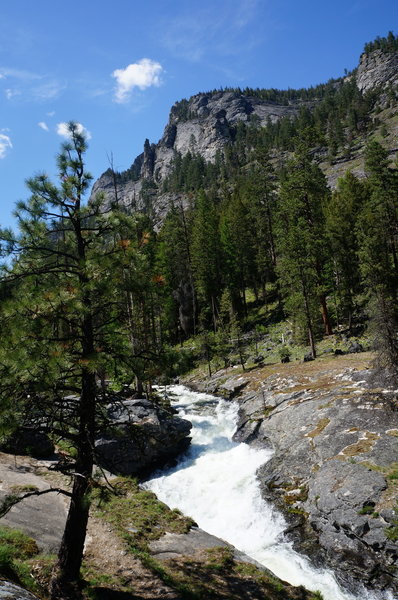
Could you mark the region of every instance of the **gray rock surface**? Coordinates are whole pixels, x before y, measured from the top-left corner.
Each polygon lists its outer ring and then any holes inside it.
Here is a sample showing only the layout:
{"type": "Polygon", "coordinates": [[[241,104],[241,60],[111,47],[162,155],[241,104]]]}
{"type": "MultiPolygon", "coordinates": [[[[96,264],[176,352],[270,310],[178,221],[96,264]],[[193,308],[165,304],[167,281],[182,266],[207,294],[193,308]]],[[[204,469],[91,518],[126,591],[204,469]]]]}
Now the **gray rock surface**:
{"type": "Polygon", "coordinates": [[[4,580],[0,580],[0,600],[39,600],[38,597],[27,591],[15,584],[4,580]]]}
{"type": "Polygon", "coordinates": [[[275,452],[271,460],[260,468],[258,474],[263,496],[268,500],[275,502],[287,517],[290,534],[298,549],[307,553],[319,564],[326,564],[334,569],[343,583],[355,589],[356,582],[362,582],[371,587],[391,590],[398,595],[398,582],[396,574],[398,563],[398,544],[388,539],[387,530],[398,523],[398,516],[394,511],[396,504],[395,476],[398,456],[398,414],[395,391],[371,387],[369,372],[352,373],[348,370],[344,373],[323,373],[300,380],[273,375],[264,382],[260,391],[244,395],[240,398],[240,415],[235,440],[274,448],[275,452]]]}
{"type": "Polygon", "coordinates": [[[180,556],[189,556],[195,554],[196,551],[217,547],[227,547],[233,550],[234,558],[238,561],[249,563],[254,565],[274,578],[274,574],[264,566],[220,538],[214,536],[199,528],[194,527],[187,534],[181,534],[167,533],[161,538],[150,543],[149,548],[152,554],[159,560],[166,560],[180,556]]]}
{"type": "Polygon", "coordinates": [[[242,391],[248,383],[248,379],[244,377],[240,376],[241,377],[232,377],[228,379],[218,387],[218,392],[223,394],[231,399],[235,397],[238,393],[242,391]]]}
{"type": "Polygon", "coordinates": [[[114,473],[129,475],[141,475],[156,467],[164,465],[188,447],[190,441],[189,434],[192,426],[190,422],[174,415],[145,399],[132,399],[107,406],[108,415],[112,422],[111,427],[98,438],[95,443],[97,463],[114,473]]]}
{"type": "Polygon", "coordinates": [[[192,528],[188,533],[184,534],[167,533],[158,540],[150,542],[149,547],[152,554],[159,560],[165,560],[179,556],[193,555],[198,550],[206,549],[216,547],[233,547],[229,544],[220,538],[211,535],[199,528],[192,528]]]}
{"type": "Polygon", "coordinates": [[[381,50],[375,50],[369,54],[363,53],[360,58],[360,63],[357,70],[356,77],[357,84],[359,89],[366,92],[376,87],[383,88],[388,85],[396,85],[398,82],[398,52],[388,53],[381,50]]]}
{"type": "MultiPolygon", "coordinates": [[[[67,498],[56,493],[49,493],[41,496],[33,497],[27,499],[14,506],[6,516],[0,519],[0,524],[21,530],[35,539],[40,550],[51,553],[58,551],[65,524],[67,511],[67,498]]],[[[0,454],[0,500],[15,490],[27,489],[26,486],[33,486],[40,490],[51,488],[49,484],[34,472],[37,464],[22,457],[14,457],[0,454]]]]}
{"type": "MultiPolygon", "coordinates": [[[[157,144],[149,144],[145,141],[144,152],[133,162],[140,176],[136,179],[128,178],[117,183],[117,192],[119,200],[125,206],[145,213],[151,211],[156,226],[160,227],[171,203],[186,205],[188,199],[182,195],[161,192],[162,183],[171,171],[174,158],[178,152],[185,156],[188,152],[200,154],[206,161],[213,161],[216,155],[233,137],[236,125],[239,121],[248,122],[255,117],[261,125],[265,125],[269,118],[273,123],[283,116],[289,115],[294,116],[298,111],[299,105],[280,105],[236,92],[220,92],[214,93],[198,94],[189,99],[185,111],[186,116],[181,115],[181,103],[177,103],[171,108],[169,120],[162,137],[157,144]],[[144,192],[143,182],[152,179],[157,187],[152,193],[144,192]]],[[[112,173],[108,170],[94,183],[92,197],[103,192],[107,206],[115,200],[115,183],[112,173]]]]}

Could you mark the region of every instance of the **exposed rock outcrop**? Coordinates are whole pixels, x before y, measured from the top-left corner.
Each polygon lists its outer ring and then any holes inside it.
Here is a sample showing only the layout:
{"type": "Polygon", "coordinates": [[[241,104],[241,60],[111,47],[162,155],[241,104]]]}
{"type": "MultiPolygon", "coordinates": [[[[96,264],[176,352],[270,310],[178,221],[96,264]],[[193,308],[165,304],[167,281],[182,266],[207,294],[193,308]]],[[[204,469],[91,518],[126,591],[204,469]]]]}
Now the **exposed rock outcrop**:
{"type": "Polygon", "coordinates": [[[384,88],[388,85],[395,86],[398,82],[398,52],[386,52],[382,50],[375,50],[368,54],[364,52],[360,58],[360,63],[357,70],[356,77],[357,85],[360,90],[365,92],[377,87],[384,88]]]}
{"type": "Polygon", "coordinates": [[[191,423],[174,415],[145,399],[132,399],[115,404],[111,404],[107,407],[108,417],[111,423],[109,429],[96,439],[95,445],[97,462],[104,467],[112,472],[127,475],[140,475],[148,472],[167,463],[188,447],[190,440],[189,435],[191,428],[191,423]]]}
{"type": "Polygon", "coordinates": [[[5,580],[0,580],[0,599],[5,600],[39,600],[37,596],[34,595],[26,590],[15,584],[5,580]]]}
{"type": "Polygon", "coordinates": [[[273,447],[276,453],[267,464],[260,468],[258,475],[264,497],[276,503],[286,516],[290,524],[290,533],[298,549],[307,553],[319,564],[326,564],[334,569],[342,582],[354,589],[358,582],[377,588],[398,592],[396,569],[398,565],[398,546],[396,540],[398,517],[395,511],[397,504],[398,413],[395,392],[377,388],[366,382],[369,372],[355,373],[348,370],[343,373],[330,371],[314,373],[309,377],[284,377],[273,375],[264,381],[260,390],[247,393],[240,401],[240,417],[235,439],[256,445],[273,447]]]}
{"type": "Polygon", "coordinates": [[[218,151],[222,150],[226,144],[234,139],[237,123],[241,121],[246,122],[255,119],[263,126],[269,121],[274,122],[283,116],[298,114],[299,104],[281,105],[237,92],[220,92],[215,93],[197,94],[188,101],[177,102],[171,109],[169,120],[162,137],[157,144],[151,144],[146,140],[144,146],[144,151],[135,161],[127,176],[115,177],[109,169],[94,184],[92,192],[93,197],[98,193],[103,193],[107,204],[114,202],[116,193],[120,202],[128,208],[142,212],[150,212],[156,225],[163,221],[171,203],[186,202],[183,197],[176,198],[175,194],[161,193],[161,184],[171,171],[174,158],[178,152],[183,156],[189,152],[199,154],[207,161],[213,161],[218,151]],[[146,187],[147,181],[153,181],[156,187],[151,190],[146,187]],[[151,203],[151,196],[157,200],[151,203]]]}
{"type": "MultiPolygon", "coordinates": [[[[54,492],[28,498],[17,504],[0,520],[0,524],[23,531],[35,540],[40,550],[50,554],[58,551],[62,537],[67,514],[67,501],[66,497],[54,492]]],[[[52,463],[45,462],[41,463],[28,457],[16,457],[0,453],[0,500],[10,493],[25,492],[49,489],[51,485],[37,473],[41,465],[48,466],[52,463]]]]}
{"type": "Polygon", "coordinates": [[[188,533],[183,534],[167,533],[161,538],[150,543],[149,548],[152,554],[159,560],[166,560],[180,556],[194,555],[197,551],[212,548],[226,547],[231,549],[236,560],[253,564],[261,570],[274,577],[271,571],[227,542],[197,527],[192,527],[188,533]]]}

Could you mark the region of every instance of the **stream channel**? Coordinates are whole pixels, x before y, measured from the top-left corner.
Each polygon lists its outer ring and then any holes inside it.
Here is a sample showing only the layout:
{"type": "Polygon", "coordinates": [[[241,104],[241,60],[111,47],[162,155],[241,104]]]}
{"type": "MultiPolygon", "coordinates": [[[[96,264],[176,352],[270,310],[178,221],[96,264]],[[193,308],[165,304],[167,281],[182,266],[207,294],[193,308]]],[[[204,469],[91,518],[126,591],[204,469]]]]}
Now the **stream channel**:
{"type": "Polygon", "coordinates": [[[179,415],[193,423],[192,442],[188,450],[173,468],[157,472],[154,477],[145,483],[144,487],[151,490],[164,502],[172,508],[177,508],[194,519],[200,528],[223,539],[268,568],[280,578],[294,585],[303,585],[309,590],[321,592],[325,600],[394,600],[390,594],[378,595],[362,590],[354,596],[338,586],[332,571],[315,569],[307,559],[294,551],[291,544],[283,535],[286,525],[284,518],[273,506],[262,499],[256,477],[256,470],[274,454],[271,449],[255,449],[246,444],[233,442],[232,437],[236,427],[238,403],[228,402],[207,394],[193,392],[182,386],[177,385],[166,388],[171,400],[179,415]]]}

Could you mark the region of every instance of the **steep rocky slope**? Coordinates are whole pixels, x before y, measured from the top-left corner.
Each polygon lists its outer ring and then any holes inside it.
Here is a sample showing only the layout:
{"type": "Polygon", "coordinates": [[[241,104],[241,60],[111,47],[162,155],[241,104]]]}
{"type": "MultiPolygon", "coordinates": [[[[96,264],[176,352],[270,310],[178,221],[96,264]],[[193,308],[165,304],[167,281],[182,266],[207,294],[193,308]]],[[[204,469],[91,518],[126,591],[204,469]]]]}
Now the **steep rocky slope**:
{"type": "MultiPolygon", "coordinates": [[[[217,153],[233,140],[238,122],[249,123],[254,120],[262,127],[285,116],[294,117],[302,105],[311,108],[316,105],[320,98],[314,98],[310,101],[289,100],[284,104],[264,100],[259,97],[235,91],[221,91],[197,94],[189,99],[176,102],[171,109],[168,123],[160,140],[156,144],[145,141],[144,152],[137,157],[128,171],[116,175],[109,169],[95,182],[92,192],[93,197],[99,192],[104,193],[107,204],[116,199],[130,209],[151,213],[156,225],[160,225],[172,200],[183,204],[186,200],[183,194],[162,193],[162,184],[171,172],[175,156],[179,153],[183,156],[189,152],[200,155],[207,161],[213,161],[217,153]]],[[[389,105],[387,90],[398,83],[398,52],[387,53],[380,50],[375,50],[369,54],[362,53],[358,67],[347,79],[355,77],[359,89],[364,92],[377,89],[379,93],[378,112],[372,118],[387,126],[388,133],[383,135],[383,144],[389,148],[394,156],[398,145],[398,126],[395,109],[389,105]]],[[[319,156],[319,160],[331,186],[335,186],[337,180],[348,168],[362,177],[363,173],[362,154],[365,140],[359,137],[355,142],[350,157],[337,158],[333,163],[322,160],[322,151],[319,156]]],[[[375,136],[379,135],[376,127],[375,136]]]]}
{"type": "Polygon", "coordinates": [[[146,141],[144,147],[144,152],[135,159],[129,173],[115,179],[111,170],[106,171],[94,184],[92,195],[103,192],[109,204],[115,199],[115,188],[119,201],[133,210],[145,212],[153,209],[155,220],[161,222],[168,209],[171,201],[175,196],[171,194],[154,193],[151,189],[146,189],[146,182],[153,181],[159,188],[171,170],[173,161],[177,153],[184,155],[189,152],[199,154],[207,161],[213,161],[217,152],[223,149],[225,145],[233,140],[236,125],[239,121],[248,122],[255,117],[263,127],[269,118],[273,123],[283,116],[297,114],[298,104],[287,106],[265,101],[236,92],[221,92],[215,93],[199,94],[186,101],[177,102],[171,109],[168,123],[161,138],[157,144],[150,144],[146,141]]]}
{"type": "Polygon", "coordinates": [[[272,447],[275,455],[258,472],[263,497],[277,504],[289,523],[287,532],[299,550],[309,555],[319,565],[325,564],[334,569],[343,584],[355,590],[360,582],[374,589],[386,589],[398,594],[396,571],[398,563],[397,527],[398,431],[398,417],[396,391],[387,387],[385,382],[372,379],[374,372],[369,368],[371,355],[365,353],[355,356],[327,357],[309,364],[270,365],[247,373],[232,375],[233,370],[221,372],[207,383],[211,391],[237,398],[240,404],[239,419],[235,440],[262,447],[272,447]]]}
{"type": "Polygon", "coordinates": [[[382,50],[375,50],[369,54],[365,53],[361,54],[359,65],[356,74],[357,86],[362,91],[367,91],[376,87],[384,90],[388,86],[392,86],[398,84],[398,53],[387,53],[382,50]]]}

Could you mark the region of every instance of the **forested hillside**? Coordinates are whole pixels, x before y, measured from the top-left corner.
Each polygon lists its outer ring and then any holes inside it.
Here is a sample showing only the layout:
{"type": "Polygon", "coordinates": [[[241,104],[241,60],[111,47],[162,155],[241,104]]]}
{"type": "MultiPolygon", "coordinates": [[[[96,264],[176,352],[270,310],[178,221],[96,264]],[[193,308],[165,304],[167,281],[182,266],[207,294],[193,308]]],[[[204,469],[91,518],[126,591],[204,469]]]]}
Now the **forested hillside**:
{"type": "Polygon", "coordinates": [[[233,89],[217,90],[178,102],[172,109],[170,121],[159,145],[145,143],[144,153],[125,174],[109,170],[102,178],[104,192],[129,210],[144,212],[143,233],[151,271],[150,281],[142,290],[143,315],[151,319],[151,344],[156,348],[162,343],[175,344],[200,333],[205,354],[220,353],[228,360],[228,340],[283,319],[289,319],[292,343],[308,344],[312,358],[316,356],[316,341],[336,331],[363,332],[369,324],[383,364],[392,368],[397,362],[396,322],[398,177],[394,160],[397,135],[398,62],[396,37],[391,33],[366,45],[359,68],[337,80],[308,89],[294,90],[233,89]],[[215,119],[212,153],[209,159],[209,118],[215,119]]]}

